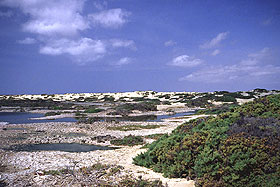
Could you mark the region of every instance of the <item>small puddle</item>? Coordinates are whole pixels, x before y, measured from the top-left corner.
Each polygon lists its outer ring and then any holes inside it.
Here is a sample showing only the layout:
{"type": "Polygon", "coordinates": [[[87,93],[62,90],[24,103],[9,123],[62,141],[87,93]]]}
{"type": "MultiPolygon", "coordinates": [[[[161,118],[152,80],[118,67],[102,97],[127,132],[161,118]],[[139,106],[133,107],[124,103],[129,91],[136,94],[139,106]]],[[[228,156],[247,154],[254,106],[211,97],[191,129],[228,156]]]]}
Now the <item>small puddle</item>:
{"type": "Polygon", "coordinates": [[[27,128],[13,127],[9,127],[7,128],[3,128],[3,130],[20,130],[18,131],[29,130],[27,128]]]}
{"type": "Polygon", "coordinates": [[[23,151],[31,152],[36,151],[56,151],[75,152],[86,152],[98,150],[111,150],[115,149],[115,148],[103,146],[91,145],[86,144],[68,143],[57,143],[55,144],[36,144],[18,145],[14,145],[8,148],[5,148],[5,150],[9,150],[18,152],[23,151]]]}
{"type": "Polygon", "coordinates": [[[157,118],[158,119],[154,120],[158,122],[163,120],[164,119],[172,118],[177,117],[181,117],[188,116],[196,113],[194,112],[196,111],[188,111],[190,112],[185,112],[179,113],[168,115],[161,115],[157,116],[157,118]]]}

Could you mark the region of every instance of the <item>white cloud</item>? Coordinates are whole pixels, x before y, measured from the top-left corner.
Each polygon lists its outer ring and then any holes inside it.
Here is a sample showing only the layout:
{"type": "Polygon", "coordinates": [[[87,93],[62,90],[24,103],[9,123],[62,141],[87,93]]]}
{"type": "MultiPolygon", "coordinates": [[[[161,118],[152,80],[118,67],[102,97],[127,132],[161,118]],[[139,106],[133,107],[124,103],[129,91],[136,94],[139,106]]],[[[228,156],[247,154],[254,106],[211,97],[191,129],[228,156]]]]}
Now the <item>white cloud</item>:
{"type": "Polygon", "coordinates": [[[242,60],[238,63],[234,65],[222,66],[223,65],[216,66],[204,67],[203,69],[199,70],[179,79],[181,81],[188,80],[186,81],[201,82],[209,83],[226,82],[232,80],[243,80],[251,78],[252,79],[271,75],[280,74],[280,67],[268,64],[262,65],[262,62],[265,61],[265,58],[268,54],[268,48],[264,48],[264,49],[256,53],[248,55],[247,59],[242,60]]]}
{"type": "Polygon", "coordinates": [[[93,40],[89,38],[82,38],[82,39],[75,41],[66,39],[62,39],[53,41],[48,41],[48,43],[44,46],[40,48],[40,53],[50,55],[59,55],[66,54],[71,56],[75,58],[78,62],[82,64],[86,62],[94,61],[102,57],[103,57],[106,52],[106,47],[104,43],[102,41],[98,40],[93,40]]]}
{"type": "Polygon", "coordinates": [[[251,58],[259,59],[263,58],[267,56],[269,51],[269,48],[266,47],[260,51],[256,53],[252,53],[247,56],[251,58]]]}
{"type": "Polygon", "coordinates": [[[220,50],[217,49],[215,50],[211,53],[212,56],[216,56],[216,55],[220,54],[220,50]]]}
{"type": "Polygon", "coordinates": [[[220,66],[216,67],[209,67],[198,71],[190,74],[186,76],[179,79],[181,81],[185,80],[189,81],[200,82],[220,82],[225,80],[229,78],[230,76],[228,75],[234,73],[239,70],[238,69],[236,66],[220,66]]]}
{"type": "Polygon", "coordinates": [[[204,49],[208,49],[213,48],[220,44],[221,41],[226,39],[226,38],[229,33],[230,32],[222,32],[224,33],[219,33],[216,37],[209,41],[201,45],[200,44],[200,48],[204,49]]]}
{"type": "Polygon", "coordinates": [[[111,28],[117,28],[121,26],[128,21],[126,19],[130,14],[130,13],[126,11],[119,8],[115,9],[105,10],[98,13],[91,14],[88,16],[90,21],[94,24],[100,25],[104,27],[111,28]]]}
{"type": "Polygon", "coordinates": [[[117,39],[114,39],[110,40],[112,46],[116,48],[122,47],[126,47],[131,49],[136,50],[135,44],[133,40],[125,40],[117,39]]]}
{"type": "Polygon", "coordinates": [[[196,59],[192,57],[190,57],[187,55],[180,55],[182,56],[175,57],[169,65],[181,67],[193,67],[198,65],[202,63],[203,61],[200,59],[196,59]]]}
{"type": "Polygon", "coordinates": [[[104,10],[107,6],[108,5],[107,1],[101,0],[97,0],[93,2],[94,7],[99,10],[104,10]]]}
{"type": "Polygon", "coordinates": [[[167,47],[176,45],[176,42],[175,42],[171,40],[167,41],[163,44],[167,47]]]}
{"type": "Polygon", "coordinates": [[[22,40],[18,40],[17,43],[22,44],[33,44],[37,42],[34,38],[26,37],[26,38],[22,40]]]}
{"type": "Polygon", "coordinates": [[[120,66],[125,65],[132,63],[131,62],[131,58],[127,57],[124,57],[122,58],[117,62],[112,65],[120,66]]]}
{"type": "Polygon", "coordinates": [[[12,11],[5,11],[7,12],[0,11],[0,17],[10,17],[14,14],[13,13],[12,11]]]}
{"type": "Polygon", "coordinates": [[[253,58],[249,58],[247,59],[241,60],[240,64],[244,66],[252,66],[257,64],[258,62],[258,60],[253,58]]]}
{"type": "Polygon", "coordinates": [[[56,35],[61,35],[65,36],[74,35],[78,33],[78,31],[87,29],[89,26],[86,19],[82,17],[81,13],[85,0],[47,0],[49,1],[41,0],[5,0],[0,3],[10,7],[17,7],[21,9],[24,13],[31,17],[23,26],[24,31],[38,34],[43,35],[51,36],[56,35]]]}
{"type": "MultiPolygon", "coordinates": [[[[17,42],[21,44],[30,44],[38,42],[40,46],[39,52],[42,54],[57,56],[55,55],[66,55],[71,57],[72,59],[80,64],[95,61],[108,54],[108,50],[113,50],[120,47],[136,49],[134,41],[130,40],[112,39],[114,40],[106,39],[102,40],[94,39],[81,35],[86,33],[80,32],[89,29],[93,28],[92,22],[105,27],[118,27],[122,25],[127,21],[126,18],[130,13],[121,9],[111,9],[87,16],[83,16],[83,7],[85,4],[86,0],[4,0],[0,1],[0,5],[12,8],[17,8],[23,12],[26,16],[26,22],[22,24],[23,31],[33,34],[33,37],[38,39],[26,38],[17,42]]],[[[101,1],[97,2],[95,0],[95,4],[91,4],[101,9],[106,7],[108,3],[101,1]]]]}
{"type": "Polygon", "coordinates": [[[280,73],[280,67],[275,66],[271,65],[259,66],[244,66],[240,64],[236,65],[228,66],[215,66],[206,68],[190,74],[186,76],[179,79],[181,81],[188,80],[186,81],[198,82],[213,83],[222,82],[226,82],[232,80],[244,80],[251,77],[252,78],[260,77],[269,75],[278,74],[280,73]]]}
{"type": "Polygon", "coordinates": [[[268,56],[269,54],[269,48],[265,47],[267,48],[263,48],[261,51],[254,53],[252,53],[248,54],[248,58],[241,61],[240,63],[241,65],[250,66],[258,64],[260,60],[268,56]]]}

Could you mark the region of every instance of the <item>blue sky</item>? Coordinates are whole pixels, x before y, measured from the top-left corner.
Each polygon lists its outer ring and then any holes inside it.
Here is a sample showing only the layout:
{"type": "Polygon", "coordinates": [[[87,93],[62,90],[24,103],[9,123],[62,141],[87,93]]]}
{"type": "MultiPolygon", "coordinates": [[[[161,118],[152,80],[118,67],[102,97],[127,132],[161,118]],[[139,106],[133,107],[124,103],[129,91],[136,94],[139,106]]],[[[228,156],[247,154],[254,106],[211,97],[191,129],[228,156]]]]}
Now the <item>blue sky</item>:
{"type": "Polygon", "coordinates": [[[0,0],[0,82],[0,94],[27,94],[85,92],[118,92],[142,90],[169,91],[204,91],[227,90],[231,91],[250,90],[255,88],[280,89],[280,2],[276,0],[238,0],[234,1],[218,0],[191,1],[185,0],[110,0],[106,1],[90,0],[0,0]]]}

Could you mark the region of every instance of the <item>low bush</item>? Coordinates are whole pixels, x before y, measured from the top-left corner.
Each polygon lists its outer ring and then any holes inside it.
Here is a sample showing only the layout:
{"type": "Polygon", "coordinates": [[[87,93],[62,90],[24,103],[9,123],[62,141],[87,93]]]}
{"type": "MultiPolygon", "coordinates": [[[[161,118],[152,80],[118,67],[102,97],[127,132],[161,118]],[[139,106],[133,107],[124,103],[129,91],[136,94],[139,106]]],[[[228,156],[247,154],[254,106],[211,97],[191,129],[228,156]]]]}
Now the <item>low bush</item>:
{"type": "Polygon", "coordinates": [[[137,180],[129,178],[125,179],[124,179],[120,182],[119,186],[128,187],[164,187],[164,186],[160,180],[148,181],[150,180],[145,180],[141,178],[137,179],[137,180]]]}
{"type": "Polygon", "coordinates": [[[60,115],[62,113],[60,112],[48,112],[44,114],[46,115],[44,116],[51,116],[60,115]]]}
{"type": "Polygon", "coordinates": [[[268,92],[268,90],[259,88],[257,88],[253,90],[253,92],[266,93],[268,92]]]}
{"type": "Polygon", "coordinates": [[[211,100],[212,99],[211,95],[207,94],[205,96],[196,98],[194,99],[188,99],[184,100],[184,101],[188,107],[209,107],[213,105],[207,100],[211,100]]]}
{"type": "Polygon", "coordinates": [[[114,145],[119,145],[117,146],[122,145],[129,146],[140,145],[144,143],[144,141],[142,137],[140,136],[134,136],[130,135],[125,137],[124,138],[111,140],[110,143],[114,145]]]}
{"type": "Polygon", "coordinates": [[[147,152],[141,154],[134,158],[134,163],[143,166],[150,168],[157,172],[161,172],[167,177],[188,177],[192,179],[196,179],[196,186],[275,186],[280,186],[280,102],[280,95],[275,95],[258,99],[254,101],[220,114],[216,117],[199,118],[183,124],[173,131],[169,136],[165,135],[148,146],[149,148],[147,152]]]}
{"type": "Polygon", "coordinates": [[[80,117],[86,117],[87,115],[87,114],[79,112],[78,110],[76,113],[75,111],[75,116],[80,117]]]}
{"type": "Polygon", "coordinates": [[[115,108],[115,112],[112,114],[117,115],[123,115],[123,116],[127,115],[133,111],[134,110],[138,110],[143,112],[152,111],[157,111],[157,104],[153,102],[141,102],[139,103],[128,103],[122,104],[116,107],[115,108]]]}
{"type": "Polygon", "coordinates": [[[63,103],[58,101],[46,100],[39,99],[35,100],[26,99],[22,100],[18,100],[10,98],[8,99],[0,99],[0,106],[18,107],[34,107],[32,108],[40,107],[44,107],[53,110],[57,108],[61,109],[61,110],[71,109],[73,105],[74,104],[67,103],[63,103]]]}
{"type": "Polygon", "coordinates": [[[219,114],[221,113],[233,111],[235,107],[239,106],[238,105],[232,104],[230,105],[224,105],[216,107],[214,107],[202,110],[199,110],[195,113],[198,114],[219,114]]]}
{"type": "Polygon", "coordinates": [[[236,103],[236,98],[233,97],[229,95],[225,95],[221,97],[217,97],[216,96],[215,101],[227,102],[231,102],[236,103]]]}
{"type": "Polygon", "coordinates": [[[87,109],[83,112],[86,113],[97,113],[103,111],[104,111],[104,109],[96,108],[90,108],[88,109],[87,109]]]}
{"type": "Polygon", "coordinates": [[[113,130],[126,131],[140,130],[143,129],[152,129],[159,128],[165,125],[124,125],[124,126],[108,127],[109,130],[113,130]]]}
{"type": "Polygon", "coordinates": [[[164,101],[160,104],[165,105],[171,105],[171,102],[169,101],[164,101]]]}
{"type": "MultiPolygon", "coordinates": [[[[162,187],[164,186],[161,181],[157,180],[145,180],[140,176],[137,178],[126,171],[125,171],[123,166],[115,165],[111,165],[96,163],[91,166],[87,167],[81,167],[76,169],[75,166],[67,167],[67,169],[55,170],[51,170],[43,171],[42,175],[51,175],[51,181],[49,180],[45,182],[46,186],[52,186],[52,181],[56,181],[56,182],[60,187],[62,183],[64,187],[65,186],[105,186],[134,187],[162,187]]],[[[23,183],[25,187],[26,186],[36,186],[36,182],[30,181],[28,177],[25,177],[20,180],[14,182],[10,184],[0,179],[0,185],[5,186],[22,186],[23,183]]]]}
{"type": "Polygon", "coordinates": [[[152,135],[148,135],[144,136],[145,138],[154,139],[156,140],[162,137],[164,134],[150,134],[152,135]]]}
{"type": "Polygon", "coordinates": [[[114,102],[115,98],[112,96],[104,96],[104,98],[103,98],[105,102],[114,102]]]}

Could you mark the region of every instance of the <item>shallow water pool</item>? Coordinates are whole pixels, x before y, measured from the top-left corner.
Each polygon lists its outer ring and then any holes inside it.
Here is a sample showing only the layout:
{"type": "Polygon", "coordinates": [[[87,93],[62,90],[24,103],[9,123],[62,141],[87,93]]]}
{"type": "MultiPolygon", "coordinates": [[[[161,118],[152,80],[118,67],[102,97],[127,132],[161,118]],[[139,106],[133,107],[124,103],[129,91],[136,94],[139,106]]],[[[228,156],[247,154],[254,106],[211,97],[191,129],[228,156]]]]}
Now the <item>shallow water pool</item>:
{"type": "Polygon", "coordinates": [[[115,149],[115,148],[104,146],[90,145],[86,144],[70,143],[55,143],[53,144],[36,144],[18,145],[14,145],[8,148],[5,148],[5,150],[9,150],[18,152],[23,151],[31,152],[36,151],[56,151],[75,152],[86,152],[98,150],[110,150],[115,149]]]}
{"type": "Polygon", "coordinates": [[[7,122],[11,124],[19,124],[34,123],[38,123],[55,122],[74,122],[78,121],[74,118],[69,118],[71,117],[65,118],[60,118],[52,120],[45,120],[47,119],[41,120],[33,120],[29,118],[35,118],[44,117],[44,114],[36,113],[18,112],[0,112],[0,122],[7,122]]]}

